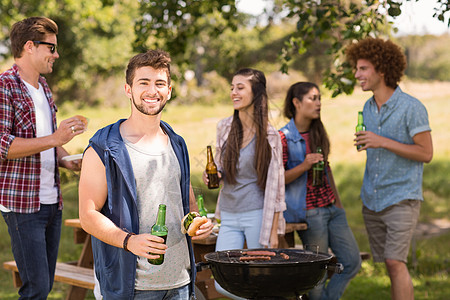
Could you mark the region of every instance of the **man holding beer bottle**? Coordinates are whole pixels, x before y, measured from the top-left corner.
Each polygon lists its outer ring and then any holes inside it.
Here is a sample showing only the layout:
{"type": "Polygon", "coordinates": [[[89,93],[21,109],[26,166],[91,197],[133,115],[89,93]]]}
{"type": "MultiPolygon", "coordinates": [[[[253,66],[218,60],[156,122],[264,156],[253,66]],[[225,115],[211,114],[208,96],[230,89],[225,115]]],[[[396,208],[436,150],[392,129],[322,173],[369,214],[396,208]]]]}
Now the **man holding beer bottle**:
{"type": "Polygon", "coordinates": [[[426,108],[420,101],[402,91],[398,85],[406,66],[406,58],[401,49],[389,40],[367,38],[350,46],[347,50],[347,58],[356,70],[355,77],[360,83],[363,91],[371,91],[374,95],[364,104],[363,117],[366,130],[356,133],[356,146],[362,146],[358,151],[367,150],[367,161],[361,193],[363,204],[363,213],[374,262],[385,262],[391,282],[391,299],[409,300],[414,298],[413,284],[406,263],[411,240],[419,216],[421,201],[423,201],[422,188],[423,164],[431,161],[433,153],[432,142],[426,108]]]}
{"type": "MultiPolygon", "coordinates": [[[[190,175],[188,153],[184,140],[174,132],[170,126],[161,120],[161,113],[171,95],[170,72],[170,57],[166,52],[159,50],[152,50],[135,56],[130,60],[126,73],[125,92],[131,102],[131,114],[129,118],[120,120],[100,130],[92,137],[84,155],[79,186],[80,218],[83,229],[92,235],[95,269],[102,295],[106,299],[188,299],[193,294],[195,278],[195,269],[193,251],[190,237],[181,233],[180,228],[182,217],[196,207],[194,195],[190,183],[190,175]],[[164,206],[168,212],[164,222],[168,232],[166,243],[162,237],[151,233],[151,227],[155,222],[160,204],[164,206]],[[158,258],[164,253],[164,262],[159,266],[148,262],[158,258]]],[[[213,224],[209,221],[200,227],[193,239],[206,238],[212,232],[213,224]]]]}

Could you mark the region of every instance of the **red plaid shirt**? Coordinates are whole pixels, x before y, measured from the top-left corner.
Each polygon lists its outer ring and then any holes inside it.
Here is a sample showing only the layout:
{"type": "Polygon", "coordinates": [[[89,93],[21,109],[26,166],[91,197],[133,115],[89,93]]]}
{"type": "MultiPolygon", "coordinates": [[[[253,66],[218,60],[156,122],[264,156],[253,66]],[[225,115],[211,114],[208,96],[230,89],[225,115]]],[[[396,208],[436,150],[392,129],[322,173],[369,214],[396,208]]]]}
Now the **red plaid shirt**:
{"type": "MultiPolygon", "coordinates": [[[[320,187],[316,187],[312,185],[312,169],[309,169],[307,176],[307,187],[306,202],[307,210],[320,207],[324,207],[329,205],[335,202],[335,197],[330,185],[329,184],[327,176],[324,176],[324,184],[320,187]]],[[[288,147],[287,140],[283,132],[279,131],[283,148],[283,163],[286,169],[288,158],[288,147]]],[[[305,141],[306,145],[306,154],[311,153],[309,145],[309,133],[300,133],[305,141]]],[[[329,165],[327,163],[327,169],[329,169],[329,165]]]]}
{"type": "MultiPolygon", "coordinates": [[[[25,85],[22,81],[20,77],[17,65],[14,64],[12,68],[0,74],[0,204],[13,211],[19,213],[32,213],[38,211],[40,207],[39,195],[40,185],[40,172],[41,166],[40,153],[25,157],[14,159],[7,159],[9,149],[15,137],[26,138],[36,138],[36,120],[34,104],[32,99],[25,85]]],[[[52,94],[45,80],[41,75],[39,81],[43,88],[49,103],[53,121],[53,131],[56,131],[56,113],[57,109],[52,97],[52,94]]],[[[55,183],[58,189],[58,196],[59,208],[62,209],[62,201],[58,168],[55,150],[55,183]]]]}

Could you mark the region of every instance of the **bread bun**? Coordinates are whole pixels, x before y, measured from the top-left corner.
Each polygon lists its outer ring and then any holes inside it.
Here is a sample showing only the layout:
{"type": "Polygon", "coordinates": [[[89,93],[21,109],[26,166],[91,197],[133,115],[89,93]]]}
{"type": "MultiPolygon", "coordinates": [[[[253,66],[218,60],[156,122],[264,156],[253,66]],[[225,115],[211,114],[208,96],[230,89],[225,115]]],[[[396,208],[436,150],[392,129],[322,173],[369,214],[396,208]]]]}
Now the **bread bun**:
{"type": "Polygon", "coordinates": [[[85,127],[86,129],[88,124],[88,119],[86,117],[79,115],[74,116],[79,119],[81,121],[82,121],[85,127]]]}
{"type": "Polygon", "coordinates": [[[195,217],[188,229],[187,232],[189,236],[195,236],[197,231],[201,225],[205,224],[208,220],[207,217],[195,217]]]}

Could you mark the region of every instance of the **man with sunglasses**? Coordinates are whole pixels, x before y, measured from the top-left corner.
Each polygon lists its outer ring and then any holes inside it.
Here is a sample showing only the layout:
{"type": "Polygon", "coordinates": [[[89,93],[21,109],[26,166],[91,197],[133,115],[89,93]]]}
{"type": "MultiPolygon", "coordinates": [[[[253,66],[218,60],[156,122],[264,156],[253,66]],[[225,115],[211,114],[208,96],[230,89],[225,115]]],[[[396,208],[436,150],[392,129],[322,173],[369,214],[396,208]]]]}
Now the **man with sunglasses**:
{"type": "Polygon", "coordinates": [[[62,215],[62,202],[58,166],[74,170],[80,170],[80,161],[65,161],[61,158],[69,154],[61,147],[75,136],[84,132],[85,126],[82,121],[75,117],[67,119],[56,125],[56,107],[50,90],[42,74],[47,74],[53,72],[53,64],[59,56],[56,50],[58,27],[54,21],[43,17],[31,17],[16,23],[12,26],[10,37],[12,52],[15,63],[11,68],[0,75],[0,209],[7,225],[11,240],[12,250],[23,285],[19,290],[20,299],[46,299],[52,288],[60,238],[62,215]]]}

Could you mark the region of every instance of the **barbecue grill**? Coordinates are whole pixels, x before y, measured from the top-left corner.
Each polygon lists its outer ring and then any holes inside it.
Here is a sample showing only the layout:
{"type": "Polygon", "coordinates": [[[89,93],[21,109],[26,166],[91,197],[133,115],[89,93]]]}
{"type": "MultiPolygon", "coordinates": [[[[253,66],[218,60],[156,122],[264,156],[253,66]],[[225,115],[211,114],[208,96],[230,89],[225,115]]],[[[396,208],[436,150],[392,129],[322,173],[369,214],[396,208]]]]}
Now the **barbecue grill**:
{"type": "Polygon", "coordinates": [[[205,255],[206,262],[197,263],[197,269],[211,268],[215,280],[226,290],[238,296],[250,299],[282,299],[294,297],[301,300],[301,295],[305,294],[317,284],[324,276],[327,270],[338,273],[342,272],[343,268],[341,264],[329,263],[333,256],[329,254],[297,249],[241,249],[237,250],[232,250],[212,252],[205,255]],[[244,256],[246,251],[270,251],[276,254],[266,261],[257,260],[251,261],[241,261],[240,257],[244,256]],[[288,259],[282,257],[281,253],[287,254],[288,259]]]}

